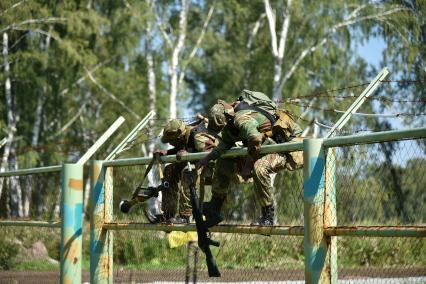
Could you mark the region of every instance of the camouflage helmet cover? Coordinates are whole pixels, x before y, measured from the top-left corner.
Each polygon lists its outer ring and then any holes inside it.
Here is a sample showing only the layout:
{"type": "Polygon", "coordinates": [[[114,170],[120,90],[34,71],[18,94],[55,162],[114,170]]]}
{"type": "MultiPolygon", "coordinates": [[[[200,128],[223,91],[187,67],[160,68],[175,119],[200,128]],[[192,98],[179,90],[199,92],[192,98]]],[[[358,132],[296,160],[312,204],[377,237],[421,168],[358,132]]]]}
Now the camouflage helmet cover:
{"type": "Polygon", "coordinates": [[[234,115],[234,111],[232,106],[221,100],[218,100],[218,103],[214,104],[209,110],[208,115],[208,119],[209,123],[208,124],[209,128],[215,130],[219,130],[223,128],[226,124],[227,122],[227,116],[232,116],[234,115]]]}
{"type": "Polygon", "coordinates": [[[166,125],[163,130],[163,134],[161,138],[161,142],[164,143],[168,143],[181,139],[185,132],[186,124],[182,121],[178,119],[171,119],[166,125]]]}

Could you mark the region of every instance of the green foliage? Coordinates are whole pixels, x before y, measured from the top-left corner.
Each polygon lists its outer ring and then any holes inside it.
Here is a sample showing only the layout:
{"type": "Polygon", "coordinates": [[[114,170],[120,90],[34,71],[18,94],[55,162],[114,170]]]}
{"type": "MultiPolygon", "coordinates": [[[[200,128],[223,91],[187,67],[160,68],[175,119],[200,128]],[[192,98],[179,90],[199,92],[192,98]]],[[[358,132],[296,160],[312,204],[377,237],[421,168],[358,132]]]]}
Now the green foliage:
{"type": "Polygon", "coordinates": [[[0,238],[0,270],[8,270],[14,267],[15,263],[15,257],[17,256],[18,252],[18,246],[12,242],[14,241],[8,237],[4,236],[4,237],[0,238]]]}

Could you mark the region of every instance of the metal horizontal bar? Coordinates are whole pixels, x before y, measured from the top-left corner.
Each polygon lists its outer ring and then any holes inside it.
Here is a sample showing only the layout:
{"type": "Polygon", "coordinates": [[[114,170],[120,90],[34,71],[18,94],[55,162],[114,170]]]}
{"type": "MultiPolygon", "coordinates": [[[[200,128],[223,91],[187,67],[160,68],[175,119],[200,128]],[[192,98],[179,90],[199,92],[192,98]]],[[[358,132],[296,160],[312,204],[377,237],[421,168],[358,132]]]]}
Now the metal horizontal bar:
{"type": "Polygon", "coordinates": [[[0,221],[0,226],[6,226],[25,227],[42,227],[57,228],[61,228],[61,222],[59,221],[51,221],[53,222],[45,221],[27,221],[7,220],[2,220],[4,221],[0,221]]]}
{"type": "Polygon", "coordinates": [[[426,138],[426,127],[422,127],[424,128],[419,128],[403,130],[399,130],[378,132],[365,134],[345,136],[336,137],[324,139],[323,145],[326,147],[330,147],[347,146],[359,144],[367,144],[372,143],[393,141],[411,139],[426,138]]]}
{"type": "MultiPolygon", "coordinates": [[[[272,227],[266,226],[236,225],[226,224],[228,225],[220,225],[210,228],[210,232],[225,233],[252,234],[277,235],[283,235],[302,236],[304,235],[303,226],[274,226],[272,227]]],[[[131,222],[126,223],[106,223],[103,225],[103,229],[112,230],[131,230],[154,231],[181,231],[183,232],[196,231],[196,227],[195,224],[182,225],[174,224],[154,224],[131,222]]]]}
{"type": "MultiPolygon", "coordinates": [[[[271,145],[263,146],[260,153],[264,154],[280,152],[288,152],[299,151],[303,150],[303,145],[302,141],[297,143],[287,143],[271,145]]],[[[148,157],[140,157],[142,158],[119,159],[111,161],[106,161],[102,164],[105,166],[121,166],[140,165],[149,164],[152,158],[148,157]]],[[[247,156],[247,148],[238,148],[234,147],[226,152],[222,157],[225,158],[230,158],[243,156],[247,156]]],[[[179,161],[190,161],[199,160],[206,156],[209,152],[202,152],[200,153],[190,153],[182,156],[182,159],[179,161]]],[[[177,160],[175,155],[169,155],[167,156],[162,156],[160,161],[167,163],[176,162],[177,160]]]]}
{"type": "Polygon", "coordinates": [[[329,227],[324,229],[324,233],[329,236],[343,236],[366,237],[426,237],[426,226],[348,226],[341,226],[337,227],[329,227]]]}
{"type": "MultiPolygon", "coordinates": [[[[426,138],[426,127],[421,128],[402,130],[386,131],[374,133],[336,137],[325,139],[323,143],[325,147],[349,146],[363,143],[364,144],[379,142],[393,141],[397,140],[410,139],[426,138]]],[[[297,143],[287,143],[263,146],[260,153],[264,154],[282,152],[303,151],[303,145],[302,141],[297,143]]],[[[106,161],[102,164],[105,166],[119,166],[142,165],[148,164],[152,159],[148,157],[139,157],[141,158],[119,159],[112,161],[106,161]]],[[[247,156],[247,148],[232,148],[223,155],[224,158],[230,158],[243,156],[247,156]]],[[[190,161],[199,160],[209,153],[206,152],[199,153],[192,153],[182,156],[181,161],[190,161]]],[[[170,163],[172,162],[176,162],[177,160],[175,155],[170,155],[161,157],[162,162],[170,163]]]]}
{"type": "Polygon", "coordinates": [[[0,177],[20,176],[24,175],[39,174],[53,172],[60,172],[62,168],[62,165],[56,165],[54,166],[42,167],[34,168],[22,169],[13,171],[1,172],[0,173],[0,177]]]}

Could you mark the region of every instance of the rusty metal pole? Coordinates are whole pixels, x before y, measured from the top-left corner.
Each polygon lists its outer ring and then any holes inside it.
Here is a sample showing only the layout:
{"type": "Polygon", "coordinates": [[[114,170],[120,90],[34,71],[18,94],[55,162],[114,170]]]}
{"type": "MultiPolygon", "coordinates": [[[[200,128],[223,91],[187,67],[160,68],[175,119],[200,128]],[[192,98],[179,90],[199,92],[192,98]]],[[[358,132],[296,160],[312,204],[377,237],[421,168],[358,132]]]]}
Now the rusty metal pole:
{"type": "Polygon", "coordinates": [[[112,218],[112,167],[106,168],[102,166],[102,161],[93,161],[91,165],[91,182],[92,190],[91,201],[90,256],[90,283],[113,283],[113,231],[103,228],[104,223],[111,222],[112,218]]]}
{"type": "Polygon", "coordinates": [[[304,151],[304,244],[305,266],[305,279],[306,283],[331,283],[330,274],[326,271],[328,246],[326,237],[325,237],[323,228],[324,224],[324,208],[325,188],[324,184],[325,176],[325,157],[322,139],[307,139],[303,141],[304,151]]]}
{"type": "MultiPolygon", "coordinates": [[[[324,212],[324,228],[333,227],[337,225],[336,193],[336,148],[330,148],[326,150],[325,180],[325,189],[324,212]]],[[[330,283],[336,284],[338,280],[337,253],[337,236],[325,236],[328,245],[327,250],[327,255],[326,266],[325,270],[330,274],[330,283]]]]}

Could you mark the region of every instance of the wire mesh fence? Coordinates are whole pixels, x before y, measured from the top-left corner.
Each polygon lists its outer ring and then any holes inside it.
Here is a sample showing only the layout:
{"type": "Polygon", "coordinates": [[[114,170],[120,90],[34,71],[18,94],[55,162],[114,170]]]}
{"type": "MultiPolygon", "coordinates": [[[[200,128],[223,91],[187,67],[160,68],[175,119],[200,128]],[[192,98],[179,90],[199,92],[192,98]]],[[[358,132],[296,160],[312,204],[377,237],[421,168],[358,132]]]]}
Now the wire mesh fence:
{"type": "MultiPolygon", "coordinates": [[[[212,281],[208,277],[203,254],[196,249],[196,243],[190,245],[186,244],[172,249],[170,239],[174,233],[137,231],[115,231],[114,254],[115,272],[113,280],[117,282],[140,281],[183,281],[189,276],[192,280],[195,276],[200,281],[212,281]],[[194,277],[194,264],[195,258],[197,268],[194,277]]],[[[213,238],[221,242],[220,248],[213,248],[213,253],[222,271],[221,281],[269,281],[290,279],[299,280],[303,279],[303,238],[299,236],[270,236],[242,234],[214,233],[213,238]]],[[[278,223],[282,225],[303,225],[303,182],[302,170],[292,172],[282,172],[275,177],[275,198],[278,223]]],[[[113,171],[114,193],[114,207],[113,222],[148,222],[144,214],[147,204],[141,204],[137,206],[128,214],[124,214],[119,211],[119,204],[122,199],[129,199],[133,191],[140,183],[146,167],[142,166],[127,166],[123,167],[115,167],[113,171]]],[[[255,199],[252,180],[241,184],[240,179],[235,178],[230,186],[224,210],[224,224],[248,225],[256,219],[260,213],[255,199]]],[[[211,187],[208,183],[205,188],[204,200],[209,201],[211,194],[211,187]]],[[[151,170],[156,173],[158,169],[151,170]]]]}
{"type": "MultiPolygon", "coordinates": [[[[55,271],[48,276],[59,281],[60,242],[61,238],[60,223],[60,211],[61,195],[60,182],[61,176],[60,172],[46,173],[6,177],[1,177],[2,193],[0,203],[0,232],[1,236],[0,241],[0,271],[11,270],[20,270],[33,271],[48,270],[55,271]]],[[[3,283],[11,283],[16,274],[11,275],[9,281],[6,274],[2,272],[1,276],[3,283]]]]}
{"type": "MultiPolygon", "coordinates": [[[[216,279],[208,278],[203,254],[196,251],[196,244],[191,242],[171,249],[170,237],[173,233],[158,231],[127,230],[114,232],[114,282],[190,281],[195,277],[197,281],[243,282],[248,281],[304,281],[304,246],[302,236],[290,236],[230,233],[214,233],[213,238],[221,242],[220,248],[213,248],[213,253],[222,272],[222,278],[216,279]]],[[[327,155],[326,172],[326,187],[336,187],[336,213],[329,224],[340,226],[424,226],[426,210],[424,206],[425,200],[426,168],[425,139],[417,139],[333,148],[334,154],[327,155]],[[334,178],[329,177],[335,172],[334,178]]],[[[337,241],[338,282],[347,283],[399,283],[424,283],[426,279],[426,265],[424,260],[426,242],[424,238],[335,237],[337,241]]],[[[283,171],[276,175],[274,198],[276,202],[278,225],[302,226],[304,222],[303,185],[302,170],[294,171],[283,171]]],[[[114,222],[129,222],[148,223],[143,211],[146,205],[142,204],[127,214],[119,212],[119,202],[124,198],[129,198],[145,172],[145,166],[114,167],[114,222]]],[[[225,224],[249,225],[259,214],[251,183],[234,183],[230,186],[225,209],[225,224]]],[[[205,201],[210,199],[210,187],[206,186],[205,201]]]]}
{"type": "Polygon", "coordinates": [[[60,217],[60,209],[61,195],[60,182],[61,176],[60,172],[45,173],[28,175],[5,177],[0,177],[0,182],[2,186],[2,197],[0,201],[0,208],[2,208],[0,215],[1,219],[39,220],[42,221],[59,221],[60,217]]]}
{"type": "MultiPolygon", "coordinates": [[[[424,226],[426,214],[425,202],[426,198],[426,157],[424,149],[425,139],[418,139],[334,148],[328,155],[327,164],[328,174],[335,172],[335,179],[328,180],[328,187],[336,187],[336,212],[335,219],[331,221],[338,226],[349,226],[356,230],[357,226],[406,226],[424,226]]],[[[389,283],[393,281],[397,283],[424,283],[426,279],[426,264],[424,260],[426,242],[426,238],[382,238],[360,237],[337,237],[338,253],[339,280],[357,279],[357,283],[389,283]]]]}
{"type": "Polygon", "coordinates": [[[424,149],[425,139],[388,142],[337,148],[335,160],[331,160],[327,167],[333,167],[334,163],[336,171],[337,225],[415,225],[424,224],[426,217],[425,199],[426,171],[426,155],[424,149]]]}
{"type": "Polygon", "coordinates": [[[426,283],[426,262],[425,258],[426,250],[426,240],[423,238],[386,238],[346,237],[338,237],[338,250],[339,280],[357,279],[357,283],[426,283]]]}

